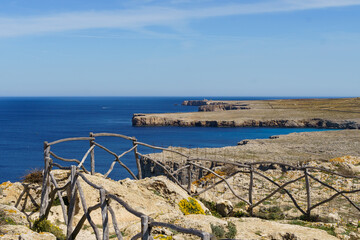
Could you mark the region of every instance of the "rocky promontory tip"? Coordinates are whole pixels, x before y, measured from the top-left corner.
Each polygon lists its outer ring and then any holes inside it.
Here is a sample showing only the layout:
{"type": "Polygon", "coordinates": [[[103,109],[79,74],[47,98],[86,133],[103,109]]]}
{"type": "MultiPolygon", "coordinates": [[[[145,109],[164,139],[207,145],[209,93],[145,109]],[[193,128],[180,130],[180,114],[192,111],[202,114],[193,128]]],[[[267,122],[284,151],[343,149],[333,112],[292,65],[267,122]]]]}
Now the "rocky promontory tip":
{"type": "Polygon", "coordinates": [[[179,113],[151,114],[134,114],[132,120],[133,126],[171,126],[194,127],[275,127],[298,128],[318,128],[341,129],[360,129],[360,98],[339,98],[335,99],[299,99],[277,100],[232,101],[218,101],[204,100],[184,101],[182,105],[191,106],[199,106],[199,112],[179,113]]]}

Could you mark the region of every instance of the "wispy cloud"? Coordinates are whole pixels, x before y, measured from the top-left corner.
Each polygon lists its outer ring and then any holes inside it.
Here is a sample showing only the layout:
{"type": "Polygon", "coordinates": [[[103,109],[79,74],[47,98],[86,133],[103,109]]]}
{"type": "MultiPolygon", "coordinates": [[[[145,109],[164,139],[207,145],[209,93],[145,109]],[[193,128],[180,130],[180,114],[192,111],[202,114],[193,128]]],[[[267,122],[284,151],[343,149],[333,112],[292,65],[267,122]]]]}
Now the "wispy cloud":
{"type": "Polygon", "coordinates": [[[57,32],[88,29],[99,29],[106,28],[136,30],[150,26],[175,26],[180,23],[190,21],[196,19],[203,19],[215,17],[238,15],[270,13],[296,11],[336,7],[342,7],[360,5],[360,0],[279,0],[275,1],[269,1],[246,4],[227,3],[226,5],[220,5],[208,7],[200,7],[189,9],[177,8],[172,6],[166,7],[143,7],[135,9],[112,11],[96,11],[72,12],[49,15],[26,17],[4,17],[0,18],[0,37],[6,37],[48,33],[53,32],[57,32]]]}

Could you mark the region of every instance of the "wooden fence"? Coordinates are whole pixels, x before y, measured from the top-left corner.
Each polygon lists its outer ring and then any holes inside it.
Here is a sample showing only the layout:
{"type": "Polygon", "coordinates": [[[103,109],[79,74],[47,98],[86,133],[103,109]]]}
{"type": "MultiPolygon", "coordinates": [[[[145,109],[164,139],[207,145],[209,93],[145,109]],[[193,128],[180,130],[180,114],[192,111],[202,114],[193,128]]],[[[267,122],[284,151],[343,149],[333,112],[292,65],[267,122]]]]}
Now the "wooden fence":
{"type": "Polygon", "coordinates": [[[253,209],[281,191],[287,194],[296,208],[309,219],[314,209],[340,196],[347,200],[352,206],[360,212],[360,206],[346,195],[360,192],[360,189],[340,190],[316,177],[316,171],[331,175],[345,178],[360,179],[360,176],[346,175],[323,168],[304,165],[300,166],[277,162],[260,162],[246,163],[223,160],[208,159],[197,157],[193,157],[180,151],[169,148],[164,148],[140,142],[136,138],[112,133],[90,133],[90,137],[67,138],[44,144],[44,153],[45,165],[41,201],[40,216],[47,218],[56,193],[59,197],[67,229],[67,239],[74,239],[87,219],[99,240],[99,233],[90,216],[90,212],[101,207],[103,222],[103,239],[108,239],[108,213],[110,212],[118,239],[122,239],[113,211],[107,202],[110,198],[122,205],[128,211],[141,219],[141,232],[131,239],[151,239],[151,227],[158,226],[170,228],[180,232],[196,235],[204,239],[210,239],[211,235],[207,233],[192,229],[187,229],[167,223],[155,222],[148,216],[133,209],[121,199],[111,194],[101,187],[92,183],[86,178],[86,174],[95,174],[95,156],[94,151],[95,147],[100,148],[115,157],[107,172],[103,175],[105,179],[113,170],[116,163],[125,169],[135,179],[142,179],[142,172],[140,159],[149,161],[161,168],[166,175],[192,196],[202,194],[221,183],[225,183],[234,196],[248,205],[249,214],[253,215],[253,209]],[[68,141],[89,141],[90,146],[81,160],[62,158],[51,151],[51,146],[68,141]],[[137,151],[139,146],[170,152],[177,155],[185,160],[185,164],[174,170],[159,160],[137,151]],[[277,165],[281,168],[290,171],[301,172],[300,176],[281,184],[277,183],[258,169],[264,165],[277,165]],[[132,147],[119,155],[95,141],[96,137],[118,137],[132,142],[132,147]],[[80,177],[92,187],[99,190],[100,202],[95,206],[87,207],[78,178],[80,177]],[[277,188],[256,202],[253,197],[255,175],[264,179],[274,185],[277,188]],[[247,196],[240,196],[230,183],[228,179],[239,173],[248,174],[249,178],[248,192],[247,196]],[[312,200],[310,179],[336,192],[328,198],[314,204],[312,200]],[[191,192],[192,185],[195,181],[200,179],[201,175],[193,174],[197,168],[200,173],[212,174],[219,180],[196,193],[191,192]],[[286,187],[303,179],[306,192],[306,208],[301,207],[296,199],[286,187]],[[54,167],[71,170],[71,179],[60,188],[50,170],[54,167]],[[75,229],[72,228],[73,222],[75,198],[76,191],[80,194],[84,214],[75,229]],[[136,174],[121,161],[122,156],[133,152],[138,172],[136,174]],[[231,165],[234,170],[230,175],[223,176],[207,165],[231,165]],[[67,212],[65,206],[60,193],[70,187],[70,204],[67,212]],[[53,161],[51,157],[62,161],[76,163],[70,167],[65,167],[53,161]],[[90,155],[91,167],[89,172],[84,166],[84,162],[90,155]],[[186,176],[187,180],[187,185],[180,184],[179,175],[186,176]],[[54,189],[50,191],[52,185],[54,189]]]}

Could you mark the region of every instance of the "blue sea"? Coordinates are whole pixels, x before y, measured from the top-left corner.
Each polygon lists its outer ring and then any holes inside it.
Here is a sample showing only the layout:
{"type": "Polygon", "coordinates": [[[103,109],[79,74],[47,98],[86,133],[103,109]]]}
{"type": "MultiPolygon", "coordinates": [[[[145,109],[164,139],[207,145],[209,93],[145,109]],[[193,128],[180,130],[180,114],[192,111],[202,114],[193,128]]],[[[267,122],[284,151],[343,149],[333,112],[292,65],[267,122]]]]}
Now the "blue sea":
{"type": "MultiPolygon", "coordinates": [[[[2,97],[0,101],[0,183],[4,181],[17,181],[31,169],[40,169],[44,166],[43,153],[43,141],[50,142],[62,138],[88,136],[90,132],[105,132],[118,133],[130,136],[134,136],[140,141],[159,146],[178,146],[194,148],[207,147],[219,147],[235,145],[241,140],[245,139],[266,138],[273,135],[286,134],[293,132],[314,131],[319,131],[319,129],[271,128],[210,128],[194,127],[190,128],[178,127],[133,127],[131,123],[133,113],[150,113],[183,112],[197,111],[197,107],[181,105],[182,101],[192,99],[204,99],[204,97],[61,97],[30,97],[8,98],[2,97]]],[[[75,158],[80,160],[89,147],[89,142],[85,141],[56,144],[52,149],[57,155],[68,158],[75,158]]],[[[131,142],[111,137],[100,137],[95,140],[119,154],[133,146],[131,142]]],[[[106,173],[114,157],[100,149],[95,149],[96,172],[106,173]]],[[[117,164],[110,177],[116,179],[128,178],[130,176],[117,164]]],[[[122,160],[132,169],[136,171],[133,153],[129,153],[122,160]]],[[[232,97],[226,98],[206,97],[207,99],[240,100],[273,99],[275,98],[240,98],[232,97]]],[[[143,148],[138,149],[144,153],[151,153],[155,151],[143,148]]],[[[89,167],[88,162],[84,166],[89,167]]]]}

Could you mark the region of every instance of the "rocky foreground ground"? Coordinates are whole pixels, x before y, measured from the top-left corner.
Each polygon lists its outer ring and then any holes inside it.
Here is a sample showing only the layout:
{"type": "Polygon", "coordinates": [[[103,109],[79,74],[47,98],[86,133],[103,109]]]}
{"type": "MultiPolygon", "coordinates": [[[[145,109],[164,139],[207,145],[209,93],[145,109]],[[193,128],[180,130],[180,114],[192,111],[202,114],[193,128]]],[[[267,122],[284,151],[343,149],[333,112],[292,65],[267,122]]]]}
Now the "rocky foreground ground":
{"type": "Polygon", "coordinates": [[[183,105],[200,105],[199,112],[177,113],[153,114],[134,114],[132,121],[133,126],[175,126],[192,127],[196,126],[203,127],[303,127],[326,128],[349,129],[360,129],[360,98],[337,98],[335,99],[299,99],[277,100],[236,101],[185,101],[183,105]]]}
{"type": "MultiPolygon", "coordinates": [[[[192,214],[186,215],[179,209],[179,202],[190,197],[186,192],[165,177],[154,177],[136,181],[127,179],[119,181],[104,179],[100,176],[88,176],[87,177],[94,183],[101,185],[127,202],[137,210],[149,215],[157,221],[170,222],[184,227],[200,229],[205,231],[212,232],[212,225],[226,230],[229,223],[233,223],[236,229],[235,239],[339,239],[331,234],[326,231],[331,225],[335,236],[337,232],[342,239],[355,239],[359,236],[358,232],[346,233],[346,229],[340,227],[335,223],[312,223],[305,227],[306,223],[298,225],[301,222],[271,221],[259,218],[241,217],[218,217],[212,216],[209,210],[199,201],[201,206],[208,214],[192,214]]],[[[38,214],[35,210],[39,203],[40,188],[37,184],[17,183],[6,183],[1,184],[2,193],[0,200],[0,210],[3,214],[2,218],[6,218],[8,223],[0,226],[0,239],[56,239],[53,235],[46,233],[35,233],[28,228],[29,224],[28,220],[37,218],[38,214]],[[32,197],[31,201],[27,195],[21,194],[28,191],[32,197]]],[[[140,221],[119,205],[112,202],[110,204],[116,213],[118,223],[125,239],[129,239],[140,230],[140,221]]],[[[177,232],[162,228],[157,228],[153,230],[154,239],[197,239],[197,238],[181,234],[177,232]]],[[[99,198],[98,192],[81,181],[88,206],[91,206],[98,202],[99,198]]],[[[65,229],[60,206],[53,206],[49,218],[52,223],[58,225],[61,229],[65,229]]],[[[83,227],[77,239],[96,239],[88,224],[83,227]]],[[[99,209],[91,213],[92,218],[101,231],[101,214],[99,209]]],[[[64,171],[56,171],[55,175],[58,180],[67,178],[68,173],[64,171]]],[[[75,222],[79,220],[83,210],[79,207],[75,218],[75,222]]],[[[110,227],[110,233],[114,234],[114,229],[110,227]]]]}

